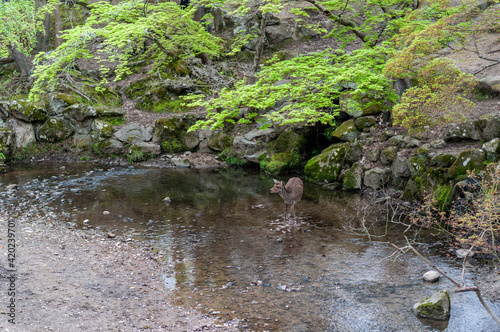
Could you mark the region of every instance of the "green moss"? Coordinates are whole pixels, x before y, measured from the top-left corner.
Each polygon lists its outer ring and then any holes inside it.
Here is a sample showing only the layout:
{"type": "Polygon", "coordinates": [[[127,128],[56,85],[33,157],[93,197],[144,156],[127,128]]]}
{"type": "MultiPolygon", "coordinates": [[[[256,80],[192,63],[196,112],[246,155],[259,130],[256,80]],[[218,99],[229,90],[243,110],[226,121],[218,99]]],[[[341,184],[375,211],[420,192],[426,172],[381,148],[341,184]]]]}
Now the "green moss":
{"type": "Polygon", "coordinates": [[[106,122],[113,126],[119,126],[126,123],[126,119],[122,116],[104,116],[100,118],[106,122]]]}
{"type": "Polygon", "coordinates": [[[333,182],[339,179],[340,172],[344,164],[345,153],[349,143],[340,143],[338,144],[334,144],[327,148],[320,154],[310,159],[307,163],[304,169],[304,172],[306,176],[306,180],[314,182],[322,182],[324,181],[333,182]]]}
{"type": "Polygon", "coordinates": [[[68,104],[68,105],[72,105],[78,103],[78,98],[70,94],[64,93],[56,93],[55,96],[58,99],[62,100],[68,104]]]}
{"type": "Polygon", "coordinates": [[[177,153],[189,150],[186,146],[181,143],[179,139],[175,138],[163,142],[161,145],[162,150],[169,153],[177,153]]]}
{"type": "Polygon", "coordinates": [[[245,160],[240,158],[234,151],[232,147],[229,147],[222,151],[219,155],[222,161],[226,163],[231,166],[242,166],[248,163],[245,160]]]}
{"type": "Polygon", "coordinates": [[[132,147],[128,152],[126,157],[128,161],[132,163],[134,162],[138,162],[147,160],[153,158],[153,157],[154,156],[149,153],[145,153],[140,149],[132,147]]]}

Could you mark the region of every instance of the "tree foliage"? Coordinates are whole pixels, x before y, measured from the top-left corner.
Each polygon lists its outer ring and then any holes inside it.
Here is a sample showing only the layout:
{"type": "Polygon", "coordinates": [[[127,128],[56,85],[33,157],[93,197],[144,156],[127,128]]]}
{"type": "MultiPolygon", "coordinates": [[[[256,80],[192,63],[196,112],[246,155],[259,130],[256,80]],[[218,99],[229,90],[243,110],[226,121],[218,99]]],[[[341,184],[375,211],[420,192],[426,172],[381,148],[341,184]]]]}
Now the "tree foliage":
{"type": "MultiPolygon", "coordinates": [[[[367,1],[357,0],[353,1],[339,0],[330,1],[314,0],[307,0],[311,5],[308,9],[289,6],[291,2],[274,0],[272,1],[252,1],[238,7],[244,14],[246,8],[254,4],[273,12],[277,10],[286,10],[297,15],[296,20],[308,19],[311,10],[319,11],[322,15],[335,23],[334,28],[328,33],[312,22],[308,27],[324,33],[323,38],[336,38],[346,45],[356,38],[364,44],[362,48],[350,53],[345,52],[341,49],[331,49],[321,52],[301,56],[285,61],[279,61],[275,58],[256,75],[258,81],[250,86],[244,79],[232,89],[227,88],[217,93],[216,98],[191,97],[189,105],[193,107],[207,107],[207,120],[198,122],[194,128],[210,126],[214,129],[223,126],[224,121],[234,122],[246,107],[268,111],[264,118],[284,125],[301,122],[311,124],[315,122],[331,123],[338,111],[338,98],[345,89],[353,89],[353,95],[385,99],[388,103],[395,102],[395,95],[390,88],[390,82],[383,74],[384,65],[391,50],[379,45],[397,30],[399,18],[411,9],[412,2],[407,0],[367,1]]],[[[237,121],[246,123],[256,117],[257,112],[251,112],[237,121]]],[[[220,1],[227,4],[231,1],[220,1]]]]}
{"type": "MultiPolygon", "coordinates": [[[[316,122],[331,123],[338,112],[338,99],[341,93],[350,87],[354,88],[353,95],[368,96],[394,101],[396,97],[390,88],[389,83],[382,74],[384,60],[387,55],[383,48],[370,48],[355,51],[351,54],[330,50],[299,57],[284,61],[279,61],[275,58],[275,63],[265,67],[257,74],[258,80],[255,84],[249,85],[244,81],[239,82],[234,88],[226,88],[221,91],[216,98],[207,100],[200,96],[189,97],[192,106],[204,106],[208,109],[207,120],[198,122],[193,128],[211,126],[213,129],[223,127],[225,121],[233,122],[245,108],[259,109],[268,111],[262,118],[263,123],[269,120],[285,125],[302,122],[312,124],[316,122]]],[[[258,114],[254,112],[238,120],[246,123],[258,114]]]]}
{"type": "Polygon", "coordinates": [[[212,55],[218,54],[220,50],[220,40],[207,32],[201,24],[192,19],[193,11],[184,11],[175,2],[152,3],[148,1],[133,0],[123,1],[116,5],[106,2],[92,3],[90,15],[85,24],[64,31],[63,37],[64,41],[62,45],[53,51],[42,54],[36,58],[37,64],[34,74],[36,78],[34,86],[30,93],[30,98],[35,99],[63,84],[69,87],[76,83],[78,60],[85,59],[102,63],[101,70],[103,78],[101,84],[107,83],[107,77],[116,62],[114,75],[116,80],[120,80],[130,74],[132,62],[142,61],[153,66],[149,74],[157,73],[174,62],[192,58],[201,53],[212,55]]]}
{"type": "Polygon", "coordinates": [[[31,52],[35,44],[37,31],[40,27],[40,22],[37,18],[37,14],[36,5],[34,0],[19,0],[15,1],[0,2],[0,57],[5,57],[8,53],[8,48],[15,48],[20,52],[27,55],[31,52]]]}
{"type": "Polygon", "coordinates": [[[476,85],[476,81],[472,75],[468,75],[461,72],[447,59],[434,59],[424,67],[420,69],[416,76],[418,84],[407,91],[402,97],[400,102],[393,107],[393,112],[394,124],[403,126],[411,132],[419,132],[423,131],[427,128],[443,123],[456,122],[461,122],[466,119],[464,113],[474,105],[468,98],[468,96],[476,85]]]}

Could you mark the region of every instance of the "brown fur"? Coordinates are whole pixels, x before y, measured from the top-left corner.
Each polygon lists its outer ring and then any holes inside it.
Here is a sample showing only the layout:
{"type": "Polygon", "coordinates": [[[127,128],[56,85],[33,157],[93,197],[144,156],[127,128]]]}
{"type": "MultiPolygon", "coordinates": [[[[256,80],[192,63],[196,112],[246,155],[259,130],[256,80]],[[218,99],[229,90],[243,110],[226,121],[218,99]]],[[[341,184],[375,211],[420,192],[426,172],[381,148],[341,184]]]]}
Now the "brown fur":
{"type": "Polygon", "coordinates": [[[287,219],[288,205],[292,205],[291,206],[290,214],[291,213],[295,219],[295,205],[301,200],[303,193],[303,183],[301,179],[295,177],[288,180],[286,186],[283,181],[278,181],[274,179],[273,180],[275,184],[270,190],[271,193],[278,193],[283,199],[285,203],[285,219],[287,219]]]}

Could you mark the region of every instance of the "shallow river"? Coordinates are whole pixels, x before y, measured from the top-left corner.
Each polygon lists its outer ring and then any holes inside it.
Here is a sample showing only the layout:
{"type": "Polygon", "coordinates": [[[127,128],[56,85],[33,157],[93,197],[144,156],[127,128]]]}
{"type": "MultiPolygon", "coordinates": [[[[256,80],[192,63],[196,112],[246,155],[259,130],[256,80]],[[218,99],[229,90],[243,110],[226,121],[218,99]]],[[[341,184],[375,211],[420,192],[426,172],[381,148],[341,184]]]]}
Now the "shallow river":
{"type": "MultiPolygon", "coordinates": [[[[304,197],[297,209],[300,225],[293,228],[283,221],[284,203],[280,197],[269,193],[273,179],[250,171],[238,170],[209,171],[186,169],[162,169],[67,167],[40,167],[17,169],[0,176],[1,189],[17,183],[17,196],[8,195],[8,190],[3,190],[0,196],[3,213],[22,202],[40,206],[45,212],[59,214],[62,220],[75,223],[80,227],[97,227],[119,234],[130,234],[161,257],[164,284],[171,292],[176,303],[218,317],[222,320],[240,319],[242,330],[266,331],[492,331],[499,330],[472,293],[450,293],[452,304],[451,319],[446,323],[418,319],[409,310],[415,302],[441,289],[453,290],[453,285],[443,278],[436,284],[423,283],[422,275],[431,268],[413,255],[408,254],[398,259],[388,259],[394,250],[384,242],[370,241],[365,237],[345,232],[342,227],[346,220],[357,223],[362,213],[359,197],[323,190],[314,185],[306,184],[304,197]],[[171,204],[163,202],[164,197],[170,197],[171,204]]],[[[422,244],[419,249],[438,266],[460,281],[461,262],[440,256],[437,252],[440,248],[422,244]]],[[[402,245],[399,228],[390,230],[392,239],[402,245]]],[[[466,280],[473,284],[474,273],[471,267],[466,274],[466,280]]],[[[497,303],[493,308],[500,311],[497,303]]]]}

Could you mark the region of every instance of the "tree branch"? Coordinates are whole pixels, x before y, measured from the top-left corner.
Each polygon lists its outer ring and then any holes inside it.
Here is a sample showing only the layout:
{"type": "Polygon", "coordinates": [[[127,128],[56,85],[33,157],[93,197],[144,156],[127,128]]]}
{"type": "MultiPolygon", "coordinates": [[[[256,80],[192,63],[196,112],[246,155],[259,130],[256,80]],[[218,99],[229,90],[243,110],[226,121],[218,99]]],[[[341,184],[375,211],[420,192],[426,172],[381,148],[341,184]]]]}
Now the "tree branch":
{"type": "Polygon", "coordinates": [[[329,18],[336,21],[341,25],[345,27],[350,29],[350,31],[356,35],[359,39],[365,43],[368,42],[368,38],[366,34],[361,31],[359,31],[359,27],[354,23],[339,16],[326,9],[325,7],[320,4],[315,0],[305,0],[305,1],[310,3],[313,5],[329,18]]]}

